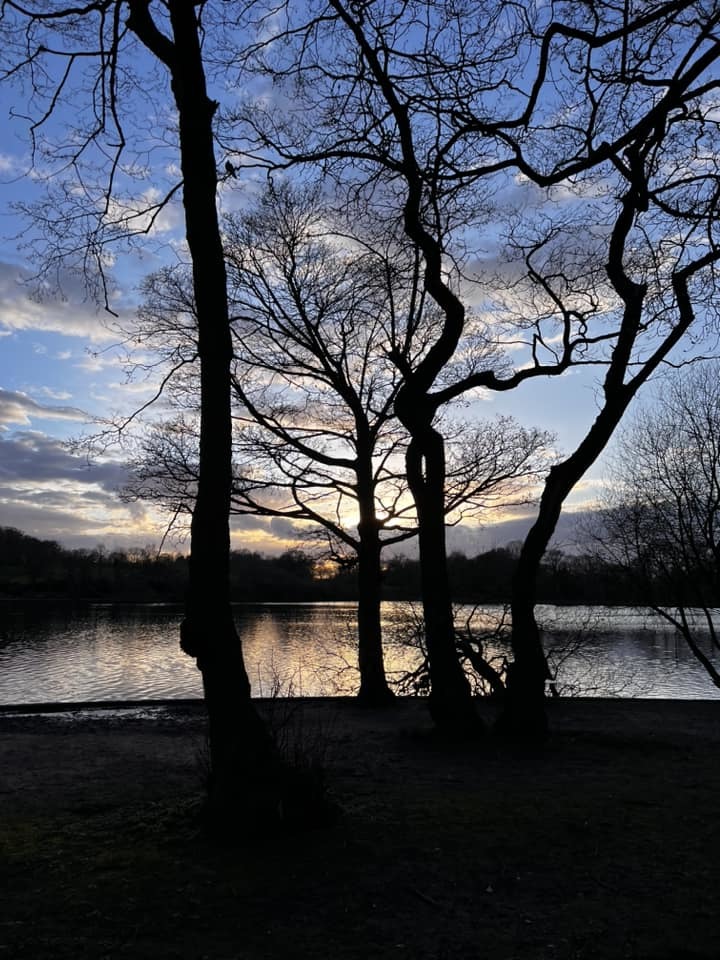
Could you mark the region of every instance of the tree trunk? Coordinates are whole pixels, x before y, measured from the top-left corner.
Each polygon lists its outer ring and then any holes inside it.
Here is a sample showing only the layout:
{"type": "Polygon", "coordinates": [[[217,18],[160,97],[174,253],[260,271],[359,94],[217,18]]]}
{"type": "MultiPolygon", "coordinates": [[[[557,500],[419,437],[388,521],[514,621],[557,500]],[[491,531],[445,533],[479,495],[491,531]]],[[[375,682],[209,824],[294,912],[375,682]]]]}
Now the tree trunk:
{"type": "Polygon", "coordinates": [[[250,686],[229,600],[229,518],[232,466],[232,431],[230,389],[232,347],[228,316],[225,262],[216,206],[217,179],[212,124],[216,104],[207,95],[195,6],[185,0],[171,0],[169,7],[172,42],[160,32],[150,18],[146,3],[131,3],[130,29],[168,66],[178,115],[186,237],[192,260],[198,329],[198,350],[201,374],[201,416],[198,490],[192,519],[188,593],[180,640],[184,651],[195,658],[202,675],[209,721],[210,771],[210,808],[220,824],[233,822],[252,831],[257,825],[244,818],[241,810],[275,820],[278,810],[277,776],[278,766],[274,744],[250,699],[250,686]]]}
{"type": "Polygon", "coordinates": [[[511,600],[513,661],[508,671],[506,694],[497,724],[498,732],[531,741],[546,737],[548,726],[545,705],[545,683],[550,676],[535,615],[537,580],[542,559],[554,532],[565,500],[573,488],[601,453],[621,419],[637,388],[620,387],[601,411],[584,439],[572,455],[551,469],[545,483],[537,518],[524,542],[513,578],[511,600]]]}
{"type": "Polygon", "coordinates": [[[361,520],[359,525],[358,578],[358,660],[360,676],[358,699],[365,706],[385,706],[394,702],[395,697],[387,682],[382,644],[381,609],[381,547],[377,524],[374,520],[365,521],[361,520]]]}
{"type": "Polygon", "coordinates": [[[497,723],[498,733],[528,740],[542,740],[547,736],[548,724],[545,706],[545,683],[550,677],[539,630],[534,614],[538,573],[543,555],[556,526],[563,499],[558,497],[548,477],[537,519],[524,542],[512,581],[511,601],[513,662],[508,669],[503,709],[497,723]]]}
{"type": "Polygon", "coordinates": [[[394,694],[388,685],[385,670],[382,641],[381,612],[381,545],[375,503],[375,493],[372,458],[372,446],[366,422],[358,420],[356,427],[357,441],[357,497],[360,517],[358,527],[359,544],[358,558],[358,661],[360,676],[359,701],[366,706],[385,706],[394,702],[394,694]]]}
{"type": "Polygon", "coordinates": [[[407,470],[409,486],[415,501],[418,519],[418,539],[422,596],[431,687],[429,703],[432,718],[441,732],[454,737],[473,737],[482,733],[482,723],[476,711],[469,682],[457,656],[453,615],[446,554],[444,496],[445,471],[444,444],[441,435],[431,427],[427,427],[422,434],[413,436],[407,450],[407,470]]]}
{"type": "Polygon", "coordinates": [[[512,735],[533,738],[544,735],[547,725],[544,703],[544,686],[548,671],[534,612],[537,578],[541,560],[554,531],[565,499],[603,450],[639,389],[666,358],[693,322],[694,313],[688,290],[688,281],[697,270],[712,263],[715,257],[714,251],[672,275],[672,284],[679,313],[678,320],[627,382],[625,378],[630,368],[638,334],[643,328],[642,318],[648,286],[631,280],[624,267],[625,245],[638,210],[646,209],[644,197],[634,182],[625,196],[610,239],[607,273],[612,285],[624,303],[622,322],[603,384],[604,402],[588,433],[573,453],[564,461],[551,469],[544,488],[537,519],[525,540],[514,578],[511,604],[513,624],[512,640],[514,661],[508,675],[507,694],[503,711],[498,720],[498,729],[512,735]]]}

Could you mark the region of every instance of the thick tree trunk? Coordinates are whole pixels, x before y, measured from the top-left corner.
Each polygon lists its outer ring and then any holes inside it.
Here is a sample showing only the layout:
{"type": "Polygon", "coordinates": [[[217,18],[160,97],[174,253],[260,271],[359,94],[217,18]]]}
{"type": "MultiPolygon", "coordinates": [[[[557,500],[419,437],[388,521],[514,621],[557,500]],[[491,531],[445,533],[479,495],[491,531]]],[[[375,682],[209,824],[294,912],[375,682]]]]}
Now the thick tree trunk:
{"type": "Polygon", "coordinates": [[[470,686],[457,656],[451,594],[448,575],[445,530],[445,464],[443,438],[431,427],[427,427],[421,436],[413,436],[407,451],[407,473],[418,516],[418,539],[422,596],[431,687],[429,702],[431,715],[440,732],[455,737],[473,737],[482,733],[482,723],[476,711],[470,686]]]}
{"type": "Polygon", "coordinates": [[[546,485],[538,517],[523,545],[513,579],[511,599],[513,661],[508,670],[503,708],[497,723],[498,733],[529,740],[542,740],[547,736],[548,726],[545,704],[545,682],[550,677],[538,626],[534,614],[538,573],[543,555],[556,526],[563,500],[558,497],[549,478],[546,485]]]}
{"type": "Polygon", "coordinates": [[[233,622],[229,596],[229,517],[232,465],[230,379],[232,348],[227,305],[225,261],[216,208],[217,179],[212,126],[215,105],[207,95],[196,10],[188,0],[171,0],[169,7],[172,42],[160,32],[150,18],[146,2],[132,2],[129,26],[168,68],[178,114],[186,235],[192,261],[198,328],[198,349],[201,373],[201,414],[198,491],[192,519],[188,594],[181,634],[182,649],[195,658],[202,673],[209,723],[211,809],[224,822],[243,823],[242,806],[263,818],[276,818],[278,810],[277,774],[279,769],[274,744],[252,704],[240,641],[233,622]]]}

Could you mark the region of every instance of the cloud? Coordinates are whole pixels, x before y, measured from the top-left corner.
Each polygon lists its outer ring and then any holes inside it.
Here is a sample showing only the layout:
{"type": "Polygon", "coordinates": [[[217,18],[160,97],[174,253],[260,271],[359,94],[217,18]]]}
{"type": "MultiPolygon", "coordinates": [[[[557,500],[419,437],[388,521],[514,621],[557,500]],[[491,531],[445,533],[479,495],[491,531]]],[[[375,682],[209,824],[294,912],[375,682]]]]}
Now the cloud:
{"type": "Polygon", "coordinates": [[[128,200],[115,199],[110,202],[108,213],[108,220],[120,228],[133,233],[160,234],[176,231],[184,226],[184,215],[182,205],[177,198],[166,201],[166,192],[160,190],[156,187],[149,187],[138,196],[128,200]]]}
{"type": "MultiPolygon", "coordinates": [[[[504,546],[514,541],[523,540],[536,518],[536,508],[529,507],[526,515],[486,526],[477,530],[476,539],[478,546],[475,553],[504,546]]],[[[582,519],[590,515],[593,511],[583,509],[575,511],[568,510],[562,514],[557,524],[550,546],[569,551],[575,550],[579,548],[578,538],[581,534],[582,519]]],[[[452,542],[453,531],[449,531],[448,541],[452,542]]],[[[472,551],[465,550],[468,554],[472,551]]]]}
{"type": "Polygon", "coordinates": [[[82,541],[86,545],[93,542],[103,529],[102,523],[92,523],[75,511],[66,511],[50,509],[38,503],[2,500],[2,512],[3,526],[13,527],[40,539],[60,540],[65,546],[77,546],[82,541]]]}
{"type": "MultiPolygon", "coordinates": [[[[489,550],[505,547],[511,543],[524,540],[536,517],[537,508],[530,506],[519,510],[513,518],[483,525],[461,524],[448,528],[446,533],[448,554],[457,551],[471,557],[489,550]]],[[[568,510],[561,515],[550,545],[566,552],[575,552],[583,548],[583,526],[595,511],[586,507],[576,510],[568,510]]],[[[386,550],[386,556],[404,555],[417,559],[417,540],[414,538],[386,550]]]]}
{"type": "Polygon", "coordinates": [[[308,528],[298,524],[286,518],[271,518],[269,526],[269,534],[275,538],[285,541],[296,539],[302,536],[303,531],[308,528]]]}
{"type": "Polygon", "coordinates": [[[249,515],[232,515],[231,520],[232,549],[255,550],[264,554],[276,555],[296,546],[307,547],[307,540],[303,535],[306,528],[286,518],[272,518],[249,515]]]}
{"type": "Polygon", "coordinates": [[[0,261],[0,336],[17,331],[40,331],[85,338],[95,342],[108,342],[117,339],[117,335],[104,325],[102,311],[87,299],[80,283],[72,278],[68,279],[64,286],[67,299],[36,299],[31,294],[27,275],[15,265],[0,261]]]}
{"type": "Polygon", "coordinates": [[[30,425],[32,418],[79,421],[87,421],[88,415],[80,409],[69,406],[52,406],[41,403],[33,399],[25,393],[0,389],[0,424],[6,424],[13,423],[23,425],[30,425]]]}
{"type": "Polygon", "coordinates": [[[92,547],[101,542],[114,547],[126,547],[160,541],[164,528],[163,519],[144,503],[123,504],[116,493],[127,481],[127,469],[123,463],[109,460],[90,462],[85,457],[74,455],[60,442],[39,432],[25,431],[0,439],[0,521],[3,526],[13,526],[37,538],[57,540],[67,547],[92,547]]]}
{"type": "MultiPolygon", "coordinates": [[[[112,494],[127,481],[127,469],[123,464],[111,461],[99,462],[89,462],[85,457],[72,454],[61,442],[38,432],[25,431],[13,433],[9,438],[0,438],[0,482],[7,484],[52,482],[56,484],[67,481],[86,486],[94,485],[112,494]]],[[[43,493],[44,498],[63,497],[64,492],[56,488],[43,493]]],[[[29,491],[25,490],[21,494],[25,497],[29,491]]]]}
{"type": "Polygon", "coordinates": [[[144,518],[144,522],[128,522],[128,516],[120,504],[93,515],[82,510],[82,500],[64,508],[48,504],[42,497],[17,500],[4,498],[4,492],[0,487],[0,502],[3,526],[13,527],[39,539],[59,541],[65,548],[82,548],[91,549],[101,543],[112,549],[160,543],[163,528],[151,518],[144,518]]]}
{"type": "Polygon", "coordinates": [[[57,391],[45,386],[43,386],[38,389],[42,394],[52,400],[61,401],[71,399],[72,394],[67,391],[57,391]]]}

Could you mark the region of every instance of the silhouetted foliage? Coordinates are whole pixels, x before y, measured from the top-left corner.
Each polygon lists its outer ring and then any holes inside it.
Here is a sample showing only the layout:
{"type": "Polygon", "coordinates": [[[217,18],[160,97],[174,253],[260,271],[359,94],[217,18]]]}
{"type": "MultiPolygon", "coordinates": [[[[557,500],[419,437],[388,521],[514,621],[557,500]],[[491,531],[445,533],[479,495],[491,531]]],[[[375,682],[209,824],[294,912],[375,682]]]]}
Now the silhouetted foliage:
{"type": "MultiPolygon", "coordinates": [[[[101,545],[93,549],[65,549],[55,542],[37,539],[12,528],[0,528],[0,596],[35,596],[86,600],[182,602],[187,584],[187,556],[156,553],[149,547],[109,551],[101,545]]],[[[232,602],[292,602],[356,600],[358,596],[357,572],[341,565],[318,574],[314,557],[295,547],[278,556],[268,556],[255,551],[235,550],[230,555],[230,593],[232,602]]],[[[567,554],[557,550],[549,552],[541,566],[538,585],[539,602],[554,604],[651,604],[657,587],[648,581],[647,570],[635,570],[592,554],[567,554]]],[[[508,603],[512,578],[517,552],[510,546],[495,548],[472,557],[456,551],[448,557],[453,600],[458,603],[508,603]]],[[[420,569],[418,560],[403,555],[391,557],[383,566],[382,591],[384,600],[417,600],[420,596],[420,569]]]]}

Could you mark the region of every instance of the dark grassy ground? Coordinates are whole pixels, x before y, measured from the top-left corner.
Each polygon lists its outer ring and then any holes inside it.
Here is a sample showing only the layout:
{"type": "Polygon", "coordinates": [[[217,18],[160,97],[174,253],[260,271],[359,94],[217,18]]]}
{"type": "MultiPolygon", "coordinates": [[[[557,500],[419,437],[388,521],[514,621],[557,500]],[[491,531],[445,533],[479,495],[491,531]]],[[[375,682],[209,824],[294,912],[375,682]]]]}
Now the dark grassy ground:
{"type": "Polygon", "coordinates": [[[366,713],[348,702],[309,702],[303,706],[304,737],[326,744],[328,781],[345,813],[333,827],[297,835],[263,837],[250,825],[256,844],[244,850],[211,843],[198,831],[196,815],[202,772],[203,723],[195,710],[133,720],[87,715],[81,720],[0,717],[2,896],[0,908],[0,956],[11,958],[208,958],[212,960],[264,960],[268,958],[477,958],[714,958],[720,957],[720,809],[720,702],[583,701],[551,702],[553,737],[543,748],[527,750],[488,740],[480,745],[452,747],[433,738],[422,704],[407,701],[394,711],[366,713]]]}

